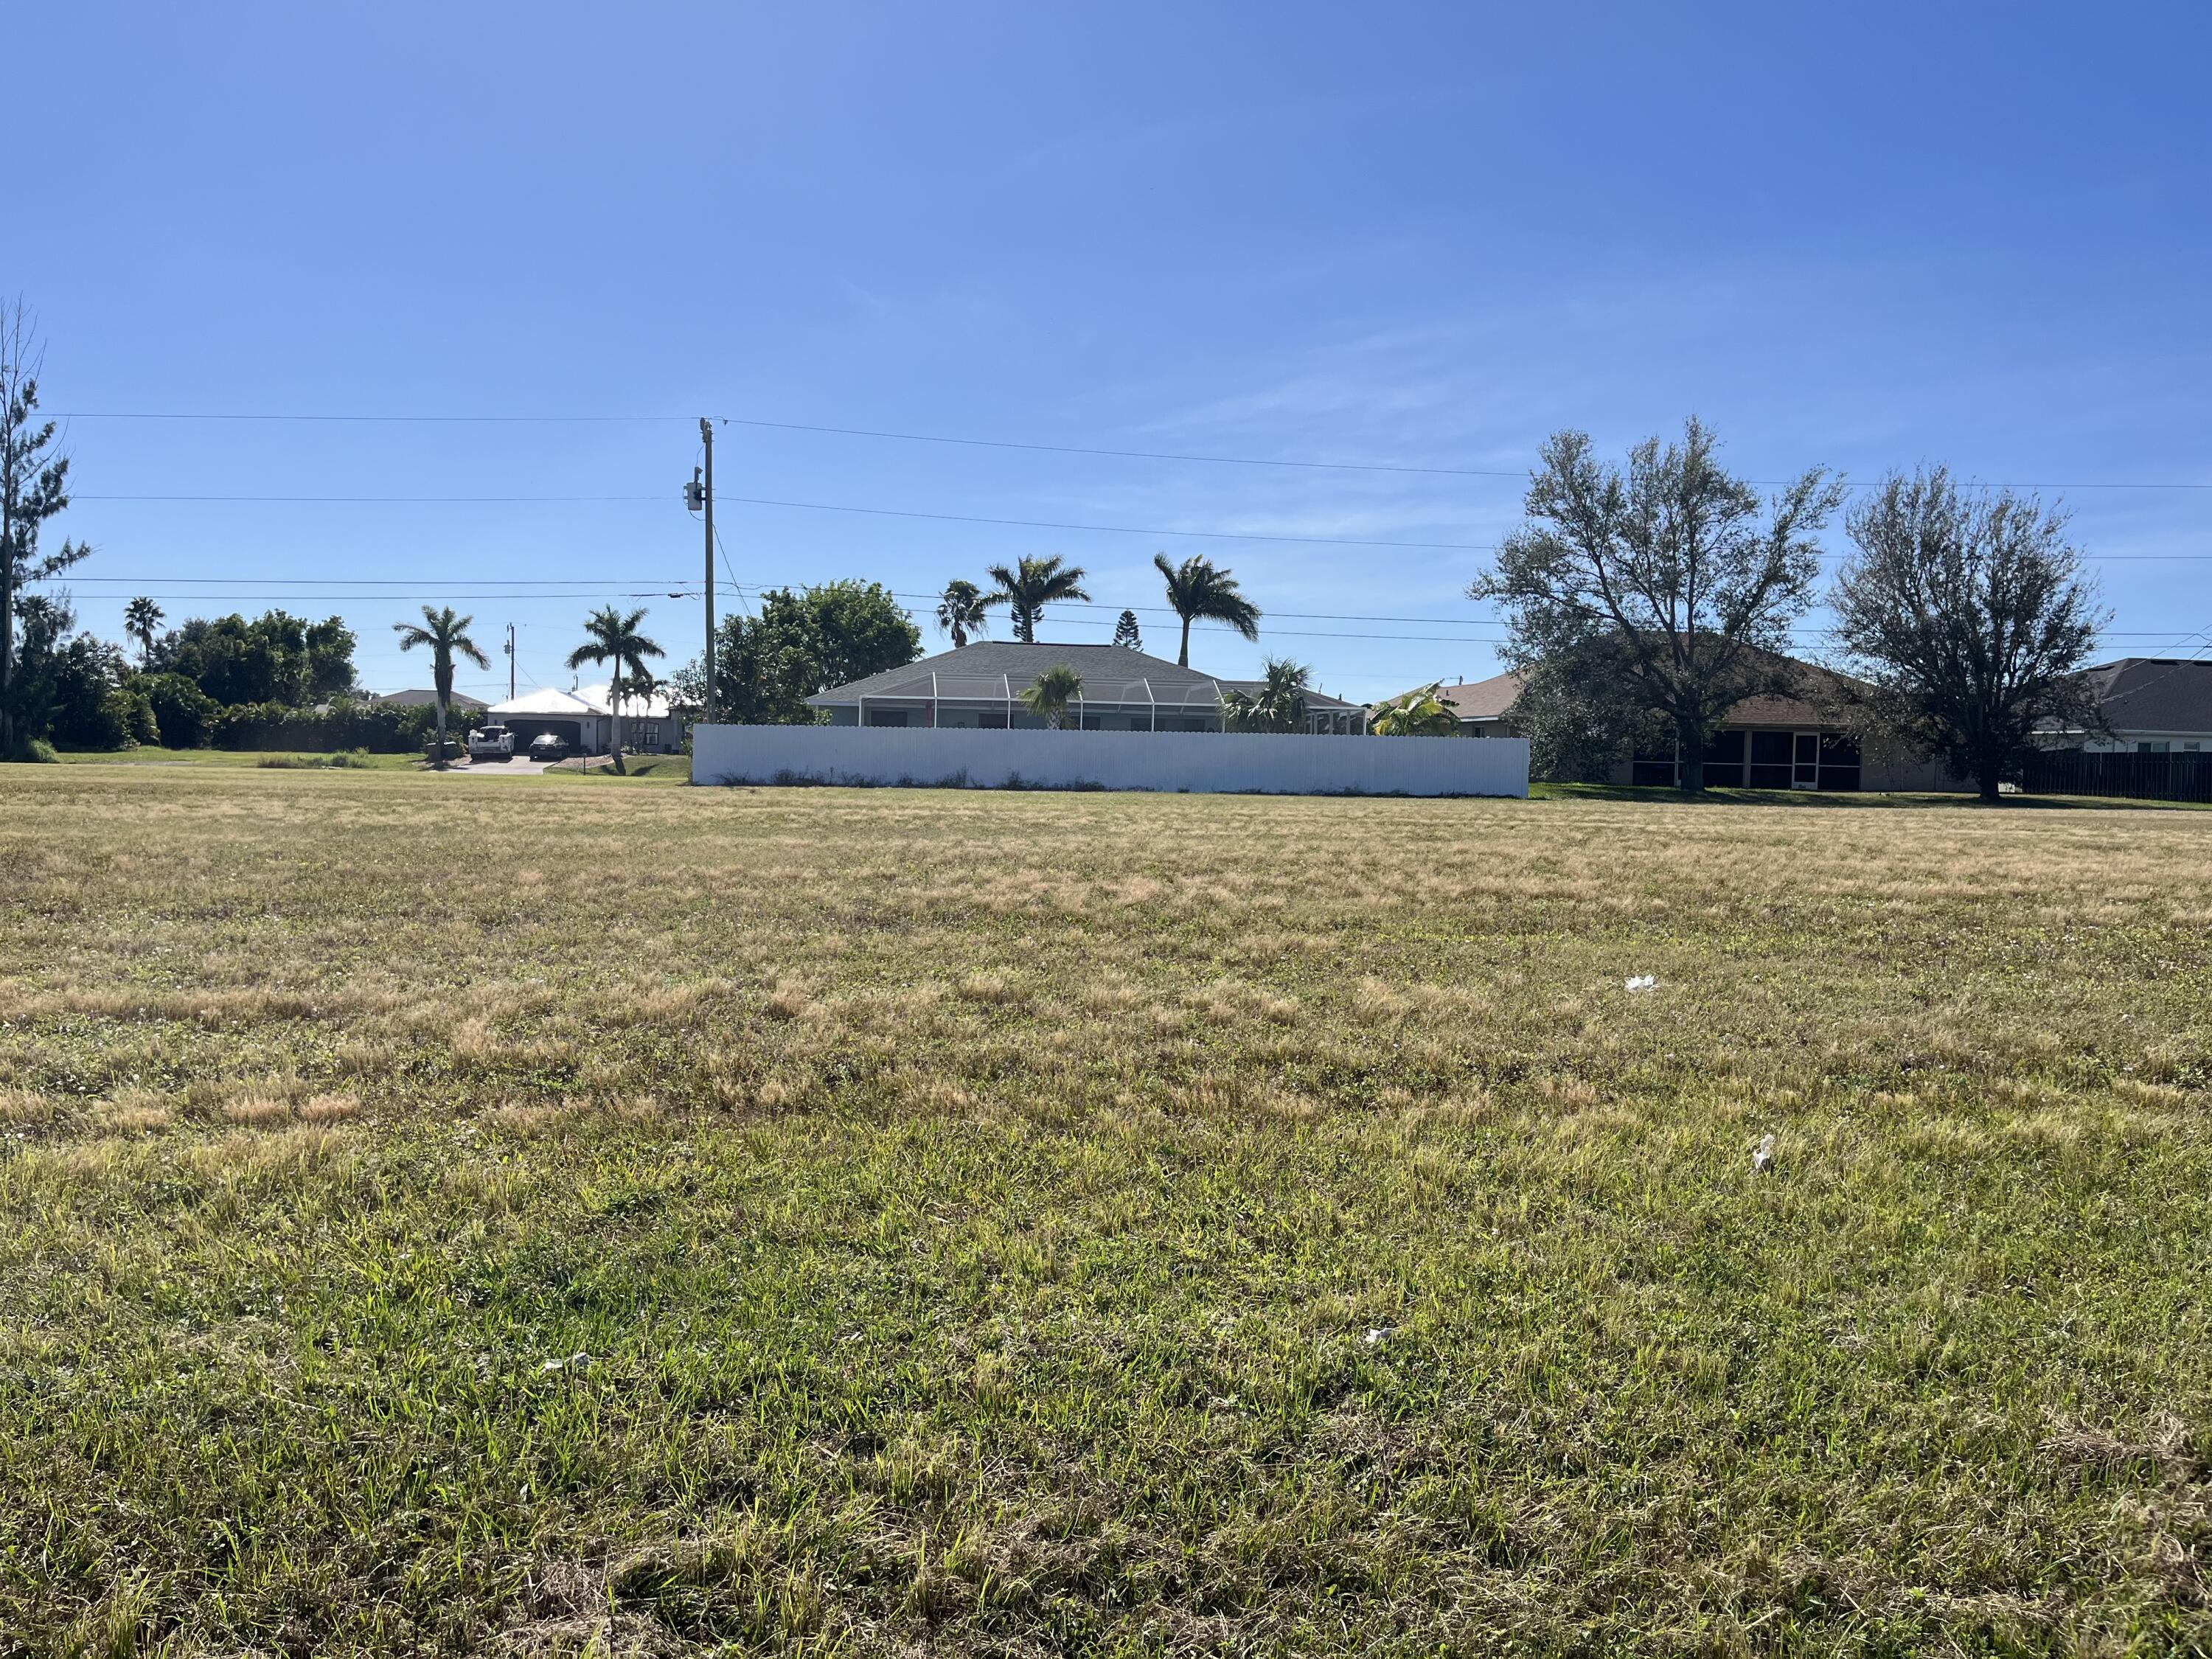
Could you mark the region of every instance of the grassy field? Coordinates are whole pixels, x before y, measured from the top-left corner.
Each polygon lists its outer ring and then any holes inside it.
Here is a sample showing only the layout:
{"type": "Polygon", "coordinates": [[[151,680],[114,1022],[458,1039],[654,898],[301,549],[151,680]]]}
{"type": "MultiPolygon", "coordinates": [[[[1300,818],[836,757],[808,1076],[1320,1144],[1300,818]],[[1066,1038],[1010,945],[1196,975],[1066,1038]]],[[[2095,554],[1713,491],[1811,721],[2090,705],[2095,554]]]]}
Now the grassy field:
{"type": "Polygon", "coordinates": [[[2187,812],[1674,805],[1588,798],[1498,803],[485,786],[395,774],[57,766],[0,775],[0,1652],[54,1653],[2203,1653],[2212,1640],[2212,816],[2187,812]]]}
{"type": "MultiPolygon", "coordinates": [[[[64,751],[56,757],[62,764],[208,769],[358,770],[418,773],[429,769],[421,753],[368,754],[356,750],[341,757],[313,752],[173,750],[147,746],[125,750],[64,751]]],[[[618,775],[604,767],[586,774],[580,769],[554,768],[543,774],[516,775],[515,781],[542,777],[556,781],[689,783],[690,758],[684,755],[647,755],[628,757],[625,774],[618,775]]],[[[506,772],[505,763],[492,762],[480,769],[496,775],[506,772]]],[[[465,763],[455,763],[453,771],[470,770],[465,763]]]]}

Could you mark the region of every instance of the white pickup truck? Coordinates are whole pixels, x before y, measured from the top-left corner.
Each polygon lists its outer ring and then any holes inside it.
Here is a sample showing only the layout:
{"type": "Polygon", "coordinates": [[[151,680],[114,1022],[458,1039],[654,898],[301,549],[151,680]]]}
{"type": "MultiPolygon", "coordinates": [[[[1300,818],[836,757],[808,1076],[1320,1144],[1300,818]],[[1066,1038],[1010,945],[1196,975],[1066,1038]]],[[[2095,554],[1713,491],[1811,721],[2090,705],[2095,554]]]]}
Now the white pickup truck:
{"type": "Polygon", "coordinates": [[[509,729],[501,725],[490,725],[471,729],[467,735],[467,750],[471,763],[512,760],[514,753],[514,735],[509,729]]]}

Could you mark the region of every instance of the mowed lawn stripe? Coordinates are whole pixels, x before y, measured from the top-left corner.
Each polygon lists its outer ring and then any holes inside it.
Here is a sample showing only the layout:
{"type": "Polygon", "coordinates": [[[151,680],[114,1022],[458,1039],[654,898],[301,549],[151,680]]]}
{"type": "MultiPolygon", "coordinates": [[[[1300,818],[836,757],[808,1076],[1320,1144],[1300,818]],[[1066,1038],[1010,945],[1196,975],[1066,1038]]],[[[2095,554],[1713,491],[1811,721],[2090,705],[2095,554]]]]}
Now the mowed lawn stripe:
{"type": "Polygon", "coordinates": [[[409,774],[52,768],[0,777],[0,1642],[28,1652],[1358,1651],[2171,1652],[2207,1641],[2212,1498],[2212,815],[2137,811],[979,794],[896,791],[455,790],[409,774]]]}

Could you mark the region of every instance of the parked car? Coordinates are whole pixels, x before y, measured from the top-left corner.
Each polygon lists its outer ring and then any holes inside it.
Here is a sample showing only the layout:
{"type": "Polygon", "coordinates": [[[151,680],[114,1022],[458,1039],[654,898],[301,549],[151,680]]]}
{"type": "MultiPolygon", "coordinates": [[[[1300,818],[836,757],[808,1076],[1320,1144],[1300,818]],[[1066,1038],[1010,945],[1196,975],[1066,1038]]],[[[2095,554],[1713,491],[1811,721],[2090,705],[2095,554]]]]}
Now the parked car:
{"type": "Polygon", "coordinates": [[[551,762],[562,760],[568,754],[569,745],[566,739],[554,733],[547,732],[536,737],[529,744],[528,757],[533,761],[551,762]]]}
{"type": "Polygon", "coordinates": [[[511,761],[514,752],[514,738],[513,732],[502,725],[494,724],[471,729],[467,736],[467,749],[471,763],[511,761]]]}

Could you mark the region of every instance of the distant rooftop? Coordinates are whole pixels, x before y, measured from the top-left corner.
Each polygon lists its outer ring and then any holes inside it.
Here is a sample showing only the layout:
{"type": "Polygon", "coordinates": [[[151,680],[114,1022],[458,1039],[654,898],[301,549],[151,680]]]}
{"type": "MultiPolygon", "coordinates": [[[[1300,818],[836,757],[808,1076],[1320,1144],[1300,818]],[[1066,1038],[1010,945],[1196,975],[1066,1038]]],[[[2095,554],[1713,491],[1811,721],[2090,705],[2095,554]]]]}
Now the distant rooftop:
{"type": "MultiPolygon", "coordinates": [[[[996,702],[1017,696],[1048,669],[1061,665],[1073,669],[1083,680],[1082,701],[1092,703],[1151,703],[1164,707],[1215,707],[1225,692],[1255,694],[1262,681],[1218,678],[1131,649],[1112,645],[979,641],[819,693],[805,701],[815,708],[848,706],[878,699],[996,702]]],[[[1309,690],[1307,705],[1316,709],[1354,710],[1359,706],[1309,690]]]]}

